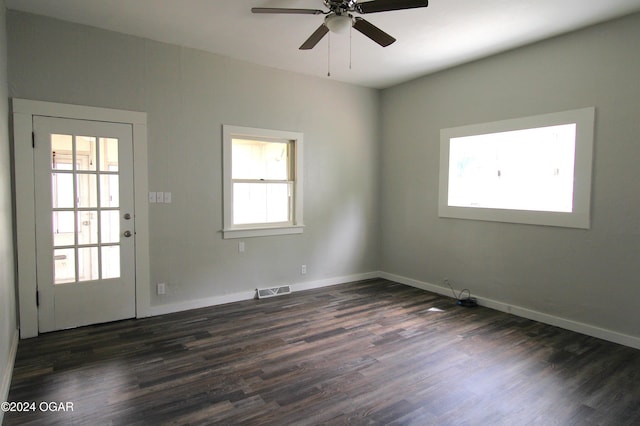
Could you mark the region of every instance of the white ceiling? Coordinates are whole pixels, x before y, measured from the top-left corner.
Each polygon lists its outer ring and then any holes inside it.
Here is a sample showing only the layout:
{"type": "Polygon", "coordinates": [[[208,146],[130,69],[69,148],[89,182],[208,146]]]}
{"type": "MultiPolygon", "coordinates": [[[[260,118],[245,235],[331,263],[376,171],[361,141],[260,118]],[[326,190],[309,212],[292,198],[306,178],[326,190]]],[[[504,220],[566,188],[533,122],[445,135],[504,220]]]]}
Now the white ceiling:
{"type": "MultiPolygon", "coordinates": [[[[376,88],[383,88],[423,75],[610,19],[640,11],[640,0],[431,0],[428,8],[368,14],[364,18],[398,39],[392,46],[383,48],[356,31],[352,31],[351,69],[349,65],[349,34],[331,36],[330,79],[376,88]]],[[[328,36],[311,51],[301,51],[297,48],[322,23],[323,15],[291,15],[251,14],[250,7],[283,7],[325,9],[321,0],[11,0],[6,0],[7,8],[33,13],[207,51],[271,67],[327,78],[328,62],[328,36]]]]}

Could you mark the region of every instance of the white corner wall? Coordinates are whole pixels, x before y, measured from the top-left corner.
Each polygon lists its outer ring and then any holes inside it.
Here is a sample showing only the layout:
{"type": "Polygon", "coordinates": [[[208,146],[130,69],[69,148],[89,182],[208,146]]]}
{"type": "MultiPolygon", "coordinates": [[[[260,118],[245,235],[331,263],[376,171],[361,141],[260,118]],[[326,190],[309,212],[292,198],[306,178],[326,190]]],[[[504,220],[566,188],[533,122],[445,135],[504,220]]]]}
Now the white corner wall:
{"type": "Polygon", "coordinates": [[[459,289],[466,288],[495,307],[563,325],[579,324],[583,331],[598,330],[619,337],[616,341],[640,342],[640,260],[640,117],[640,13],[415,80],[383,91],[382,95],[381,268],[387,275],[407,282],[435,286],[450,294],[441,284],[445,276],[459,289]],[[439,129],[579,108],[596,106],[595,140],[591,216],[591,228],[586,230],[442,218],[438,218],[439,129]]]}
{"type": "Polygon", "coordinates": [[[292,284],[302,287],[341,280],[345,277],[363,277],[378,268],[378,199],[376,183],[378,167],[379,137],[377,130],[379,91],[353,86],[258,66],[203,52],[15,11],[8,11],[10,97],[146,112],[148,135],[148,171],[149,191],[172,192],[172,204],[149,204],[150,280],[145,289],[151,304],[148,315],[249,298],[258,287],[292,284]],[[222,240],[222,124],[303,132],[305,140],[304,169],[304,234],[245,239],[245,253],[238,251],[238,240],[222,240]],[[155,283],[167,284],[167,295],[155,295],[155,283]],[[308,274],[301,275],[301,264],[307,265],[308,274]]]}
{"type": "MultiPolygon", "coordinates": [[[[11,170],[9,128],[9,107],[7,90],[8,84],[6,63],[7,63],[6,10],[4,4],[4,0],[0,0],[0,401],[6,401],[11,381],[11,375],[17,347],[18,337],[16,321],[16,308],[13,230],[13,215],[11,181],[11,170]]],[[[0,423],[2,423],[3,414],[0,410],[0,423]]]]}

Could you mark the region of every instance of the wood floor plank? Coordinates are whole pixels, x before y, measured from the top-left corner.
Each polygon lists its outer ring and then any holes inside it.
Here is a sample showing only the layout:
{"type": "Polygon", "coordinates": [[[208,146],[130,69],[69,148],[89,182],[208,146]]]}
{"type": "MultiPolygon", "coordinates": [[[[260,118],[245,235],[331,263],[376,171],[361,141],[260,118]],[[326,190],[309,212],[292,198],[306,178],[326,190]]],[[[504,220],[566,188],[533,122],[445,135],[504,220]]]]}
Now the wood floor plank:
{"type": "Polygon", "coordinates": [[[246,301],[145,319],[124,321],[46,334],[20,342],[9,397],[9,401],[73,402],[73,412],[5,412],[4,425],[30,425],[271,424],[290,424],[515,425],[640,425],[640,351],[481,307],[463,309],[452,299],[385,280],[377,279],[312,290],[269,299],[246,301]]]}

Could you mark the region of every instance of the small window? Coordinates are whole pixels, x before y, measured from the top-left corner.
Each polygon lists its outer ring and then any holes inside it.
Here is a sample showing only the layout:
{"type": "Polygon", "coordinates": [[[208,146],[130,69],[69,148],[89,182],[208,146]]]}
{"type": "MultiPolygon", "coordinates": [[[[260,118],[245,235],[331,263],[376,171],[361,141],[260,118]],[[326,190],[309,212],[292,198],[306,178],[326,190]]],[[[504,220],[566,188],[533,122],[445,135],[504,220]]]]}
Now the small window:
{"type": "Polygon", "coordinates": [[[250,128],[224,125],[223,130],[224,192],[224,238],[241,238],[258,236],[302,233],[302,204],[301,159],[303,135],[301,133],[250,128]]]}
{"type": "Polygon", "coordinates": [[[440,187],[439,216],[445,217],[584,228],[589,228],[590,197],[593,139],[594,107],[564,112],[441,130],[440,187]]]}

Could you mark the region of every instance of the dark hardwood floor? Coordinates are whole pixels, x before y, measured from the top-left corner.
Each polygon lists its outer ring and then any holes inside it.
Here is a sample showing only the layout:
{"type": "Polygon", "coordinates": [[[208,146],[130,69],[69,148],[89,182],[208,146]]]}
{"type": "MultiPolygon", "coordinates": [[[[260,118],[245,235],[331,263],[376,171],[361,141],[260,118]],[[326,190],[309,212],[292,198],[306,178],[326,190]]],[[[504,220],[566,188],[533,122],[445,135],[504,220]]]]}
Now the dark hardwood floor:
{"type": "Polygon", "coordinates": [[[237,424],[275,425],[290,424],[538,425],[640,425],[640,351],[485,308],[458,308],[452,299],[384,280],[370,280],[261,300],[253,300],[146,319],[126,321],[46,334],[20,343],[9,397],[9,401],[73,402],[73,412],[5,413],[4,425],[237,424]]]}

